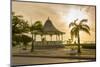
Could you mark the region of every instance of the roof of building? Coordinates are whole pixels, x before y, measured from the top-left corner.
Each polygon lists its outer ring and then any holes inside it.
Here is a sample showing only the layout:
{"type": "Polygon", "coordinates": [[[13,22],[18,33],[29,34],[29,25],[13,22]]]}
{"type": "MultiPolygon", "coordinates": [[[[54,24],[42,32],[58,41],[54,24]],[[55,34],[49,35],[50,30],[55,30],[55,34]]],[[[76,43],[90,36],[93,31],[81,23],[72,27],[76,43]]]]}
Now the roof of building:
{"type": "Polygon", "coordinates": [[[64,32],[59,31],[52,23],[52,22],[49,17],[48,18],[45,23],[43,27],[43,30],[44,34],[64,34],[64,32]]]}

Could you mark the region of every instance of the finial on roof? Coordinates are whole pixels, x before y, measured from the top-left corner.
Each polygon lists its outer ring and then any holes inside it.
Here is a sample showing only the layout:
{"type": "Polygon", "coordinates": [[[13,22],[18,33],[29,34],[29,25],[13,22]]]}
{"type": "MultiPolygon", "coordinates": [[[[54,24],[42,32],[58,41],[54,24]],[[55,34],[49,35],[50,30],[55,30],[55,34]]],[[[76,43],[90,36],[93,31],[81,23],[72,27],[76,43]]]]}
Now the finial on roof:
{"type": "Polygon", "coordinates": [[[48,16],[48,20],[51,20],[49,18],[48,16]]]}

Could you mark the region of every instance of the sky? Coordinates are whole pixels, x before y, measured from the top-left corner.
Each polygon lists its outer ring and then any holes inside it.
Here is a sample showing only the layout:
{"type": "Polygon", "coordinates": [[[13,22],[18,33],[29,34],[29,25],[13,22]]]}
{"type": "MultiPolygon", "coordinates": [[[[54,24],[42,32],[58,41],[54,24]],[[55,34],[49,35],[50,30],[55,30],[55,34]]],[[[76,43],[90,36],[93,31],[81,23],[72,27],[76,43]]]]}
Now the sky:
{"type": "MultiPolygon", "coordinates": [[[[88,6],[84,5],[86,6],[78,5],[62,4],[56,4],[46,3],[42,3],[26,2],[19,2],[13,1],[12,4],[12,11],[15,12],[16,15],[22,15],[24,20],[28,21],[29,24],[33,23],[38,20],[42,21],[43,25],[48,18],[49,17],[52,22],[52,23],[58,30],[67,33],[64,36],[64,40],[68,40],[70,37],[70,31],[69,24],[74,21],[74,20],[78,18],[78,22],[77,23],[81,20],[84,19],[88,19],[88,22],[85,24],[89,25],[90,29],[90,30],[91,35],[89,35],[86,33],[81,31],[80,34],[80,38],[82,43],[85,42],[89,41],[89,42],[93,41],[91,42],[95,42],[95,25],[96,21],[95,14],[95,6],[88,6]]],[[[50,39],[48,35],[47,38],[48,39],[50,39]]],[[[37,36],[38,39],[41,37],[37,36]]],[[[53,38],[55,41],[55,36],[53,38]]]]}

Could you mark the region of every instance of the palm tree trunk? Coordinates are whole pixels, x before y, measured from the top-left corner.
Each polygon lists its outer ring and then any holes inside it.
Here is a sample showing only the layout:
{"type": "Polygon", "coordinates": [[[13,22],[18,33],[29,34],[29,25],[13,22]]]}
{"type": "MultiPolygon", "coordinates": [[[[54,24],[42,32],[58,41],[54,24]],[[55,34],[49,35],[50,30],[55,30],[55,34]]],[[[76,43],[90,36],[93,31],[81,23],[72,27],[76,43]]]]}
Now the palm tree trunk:
{"type": "Polygon", "coordinates": [[[24,43],[25,47],[25,50],[27,50],[27,45],[28,44],[24,43]]]}
{"type": "Polygon", "coordinates": [[[32,53],[34,50],[34,46],[33,37],[33,33],[32,35],[32,40],[31,51],[32,53]]]}
{"type": "Polygon", "coordinates": [[[78,32],[78,53],[81,53],[80,48],[80,39],[79,30],[78,32]]]}

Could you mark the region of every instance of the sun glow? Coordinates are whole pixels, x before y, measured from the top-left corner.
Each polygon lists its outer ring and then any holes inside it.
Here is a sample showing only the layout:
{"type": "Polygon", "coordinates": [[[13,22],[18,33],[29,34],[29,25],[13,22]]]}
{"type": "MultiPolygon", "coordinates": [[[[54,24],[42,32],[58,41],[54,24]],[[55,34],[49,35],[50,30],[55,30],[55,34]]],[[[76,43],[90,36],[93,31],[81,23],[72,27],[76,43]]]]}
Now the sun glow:
{"type": "Polygon", "coordinates": [[[81,19],[86,18],[85,14],[86,16],[85,12],[84,12],[79,9],[70,9],[67,14],[68,15],[64,16],[64,18],[67,22],[68,24],[77,19],[81,20],[81,19]]]}

